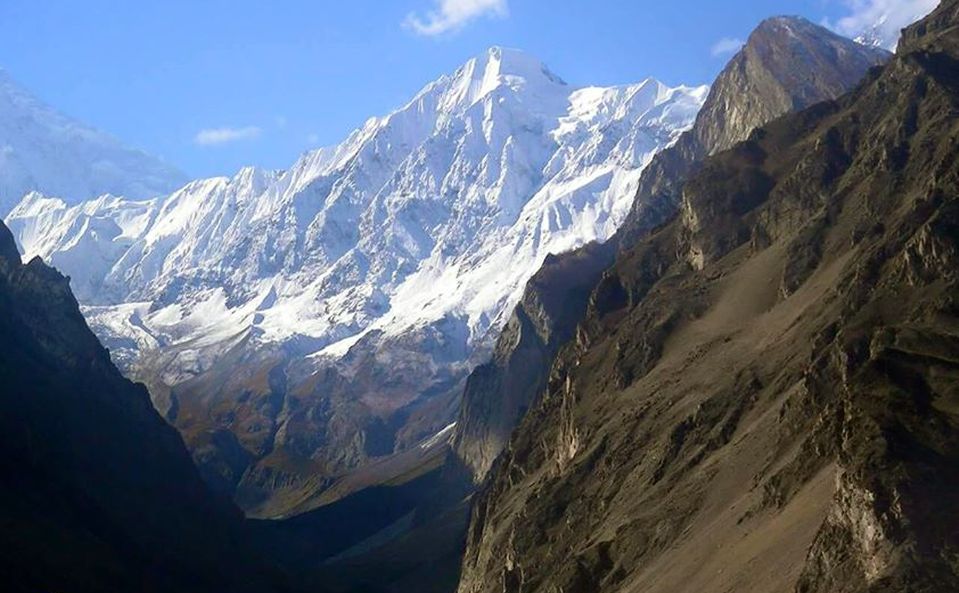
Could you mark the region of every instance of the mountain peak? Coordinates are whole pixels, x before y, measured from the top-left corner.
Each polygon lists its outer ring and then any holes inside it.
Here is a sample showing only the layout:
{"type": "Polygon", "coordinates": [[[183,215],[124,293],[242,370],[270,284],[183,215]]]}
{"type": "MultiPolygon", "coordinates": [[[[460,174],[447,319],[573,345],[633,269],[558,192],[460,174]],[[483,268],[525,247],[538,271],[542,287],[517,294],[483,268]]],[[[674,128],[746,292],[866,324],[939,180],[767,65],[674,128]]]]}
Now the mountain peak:
{"type": "Polygon", "coordinates": [[[485,76],[500,77],[514,76],[529,80],[544,78],[552,83],[566,86],[565,81],[555,74],[538,58],[521,50],[499,46],[492,46],[482,54],[469,61],[466,66],[474,65],[473,72],[482,72],[485,76]]]}
{"type": "MultiPolygon", "coordinates": [[[[792,15],[782,15],[768,18],[761,22],[750,35],[745,48],[760,52],[776,52],[805,45],[806,52],[820,53],[829,49],[851,51],[859,44],[803,17],[792,15]]],[[[886,60],[890,54],[879,47],[869,47],[866,51],[870,53],[873,59],[886,60]]],[[[862,53],[861,47],[857,53],[862,53]]]]}
{"type": "MultiPolygon", "coordinates": [[[[375,437],[392,451],[449,424],[458,381],[490,345],[528,281],[546,256],[610,237],[627,212],[638,177],[651,157],[690,127],[703,99],[701,90],[665,87],[651,79],[636,85],[576,88],[566,85],[538,59],[516,50],[493,47],[425,87],[414,99],[386,116],[373,118],[337,145],[310,153],[280,178],[258,168],[191,184],[155,201],[81,212],[78,208],[10,220],[11,228],[27,253],[38,253],[69,274],[92,322],[118,361],[139,365],[139,354],[164,349],[142,374],[174,386],[188,379],[198,386],[241,358],[260,371],[262,364],[296,367],[289,386],[321,376],[306,413],[318,420],[294,429],[289,438],[324,433],[302,455],[345,471],[364,464],[371,452],[329,429],[320,406],[366,401],[344,422],[375,437]],[[327,382],[351,365],[369,370],[370,382],[352,381],[348,390],[327,389],[327,382]],[[404,426],[387,436],[375,425],[367,410],[404,426]],[[372,355],[389,347],[390,362],[372,355]],[[401,367],[415,369],[400,378],[401,367]]],[[[271,417],[255,432],[237,432],[238,439],[253,452],[290,442],[271,417]]],[[[260,488],[242,478],[223,477],[226,489],[260,488]]],[[[242,394],[230,387],[222,392],[222,404],[232,410],[242,394]]],[[[192,398],[203,389],[176,394],[183,406],[208,405],[192,398]]],[[[211,415],[207,426],[218,430],[220,422],[211,415]]]]}
{"type": "Polygon", "coordinates": [[[779,15],[763,19],[754,31],[754,34],[759,32],[768,31],[778,31],[789,30],[794,31],[798,29],[812,30],[821,28],[802,16],[794,15],[779,15]]]}
{"type": "Polygon", "coordinates": [[[75,120],[55,110],[22,86],[4,69],[0,67],[0,135],[4,145],[0,153],[0,215],[4,215],[27,193],[35,190],[50,195],[56,195],[72,205],[107,193],[140,199],[168,193],[183,183],[187,177],[167,163],[123,144],[112,136],[75,120]],[[50,155],[56,155],[57,159],[51,162],[50,155]]]}
{"type": "Polygon", "coordinates": [[[263,168],[256,166],[244,166],[231,178],[231,182],[238,183],[249,184],[258,186],[267,184],[279,177],[279,172],[275,170],[263,168]]]}
{"type": "Polygon", "coordinates": [[[628,246],[670,210],[662,208],[661,204],[678,204],[686,177],[695,169],[697,162],[709,155],[724,151],[749,138],[754,129],[790,112],[802,109],[818,102],[836,98],[852,89],[871,68],[884,62],[890,56],[887,52],[866,47],[839,36],[801,17],[779,16],[763,20],[751,34],[747,43],[729,62],[714,82],[691,130],[674,146],[656,157],[642,177],[632,211],[620,233],[620,240],[628,246]]]}
{"type": "Polygon", "coordinates": [[[866,47],[832,32],[801,17],[779,16],[764,20],[751,34],[746,45],[731,61],[716,80],[706,104],[700,114],[696,132],[707,154],[722,151],[745,139],[754,128],[783,114],[845,93],[858,82],[869,68],[884,63],[891,54],[883,50],[866,47]]]}
{"type": "Polygon", "coordinates": [[[803,17],[794,15],[781,15],[764,19],[752,32],[747,43],[747,47],[770,46],[782,47],[797,43],[807,43],[811,40],[826,40],[831,42],[852,43],[852,41],[837,34],[822,26],[816,24],[803,17]]]}
{"type": "Polygon", "coordinates": [[[449,112],[458,107],[468,107],[501,87],[507,87],[516,91],[525,89],[534,93],[544,95],[569,92],[569,88],[565,81],[555,74],[539,59],[520,50],[494,46],[469,60],[449,77],[445,77],[437,83],[447,83],[444,111],[449,112]]]}

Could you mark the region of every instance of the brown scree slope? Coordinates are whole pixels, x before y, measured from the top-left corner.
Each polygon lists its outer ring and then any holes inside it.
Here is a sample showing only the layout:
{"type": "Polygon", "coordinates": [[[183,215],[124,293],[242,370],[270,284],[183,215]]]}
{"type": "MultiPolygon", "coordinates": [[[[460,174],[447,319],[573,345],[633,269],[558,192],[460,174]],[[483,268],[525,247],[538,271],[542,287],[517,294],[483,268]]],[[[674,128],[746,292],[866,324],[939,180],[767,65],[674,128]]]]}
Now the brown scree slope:
{"type": "Polygon", "coordinates": [[[762,22],[713,83],[709,96],[692,129],[685,133],[676,144],[657,155],[642,176],[631,214],[619,233],[605,245],[589,245],[574,252],[551,257],[531,281],[497,343],[491,362],[476,368],[467,381],[453,443],[456,452],[479,482],[484,478],[534,397],[543,390],[552,362],[560,348],[569,341],[585,312],[591,290],[621,247],[629,246],[677,212],[682,184],[704,158],[746,139],[752,130],[780,116],[841,95],[855,87],[870,68],[888,60],[890,53],[858,45],[800,17],[775,17],[762,22]]]}
{"type": "Polygon", "coordinates": [[[680,216],[622,254],[592,293],[587,316],[552,368],[547,388],[524,419],[474,510],[460,592],[670,592],[946,592],[959,590],[959,316],[959,0],[945,0],[931,16],[907,30],[898,55],[850,95],[779,120],[754,133],[750,140],[713,158],[684,186],[680,216]]]}

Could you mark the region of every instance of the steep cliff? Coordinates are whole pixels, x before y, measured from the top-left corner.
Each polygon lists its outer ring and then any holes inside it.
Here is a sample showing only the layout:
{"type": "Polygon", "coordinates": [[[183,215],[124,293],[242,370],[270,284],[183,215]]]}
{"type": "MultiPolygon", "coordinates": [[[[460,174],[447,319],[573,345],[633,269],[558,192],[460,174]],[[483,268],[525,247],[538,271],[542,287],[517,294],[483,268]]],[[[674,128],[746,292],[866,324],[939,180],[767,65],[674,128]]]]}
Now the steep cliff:
{"type": "Polygon", "coordinates": [[[763,21],[750,36],[741,51],[737,53],[718,76],[694,125],[673,147],[657,155],[643,174],[631,212],[618,233],[619,242],[629,245],[674,214],[679,203],[682,184],[704,158],[727,149],[747,139],[753,130],[783,115],[806,108],[818,102],[839,97],[853,88],[870,68],[884,63],[891,54],[883,50],[860,45],[799,17],[775,17],[763,21]]]}
{"type": "Polygon", "coordinates": [[[535,395],[543,388],[553,358],[560,347],[571,339],[578,319],[582,317],[590,293],[599,275],[613,260],[612,246],[608,244],[592,244],[571,253],[550,257],[527,285],[524,295],[497,341],[491,361],[476,368],[468,377],[452,443],[455,453],[469,468],[477,483],[486,475],[535,395]]]}
{"type": "Polygon", "coordinates": [[[683,134],[676,144],[656,155],[641,176],[634,205],[622,228],[606,246],[591,245],[550,259],[530,283],[498,341],[491,362],[476,369],[468,379],[454,439],[456,454],[471,468],[477,481],[484,477],[533,398],[544,389],[549,368],[559,348],[568,342],[585,311],[589,294],[611,262],[616,249],[630,245],[677,212],[681,184],[702,159],[746,139],[753,129],[791,111],[842,95],[862,79],[868,69],[883,62],[891,55],[883,51],[864,47],[798,17],[776,17],[760,23],[744,47],[718,76],[692,129],[683,134]]]}
{"type": "Polygon", "coordinates": [[[285,172],[245,168],[232,178],[197,179],[171,194],[144,201],[106,196],[77,205],[33,192],[5,219],[26,254],[39,255],[69,276],[89,323],[127,374],[146,383],[164,415],[178,428],[211,484],[232,494],[244,510],[266,517],[286,513],[283,502],[308,482],[333,481],[428,439],[454,421],[466,376],[488,354],[527,282],[548,256],[611,237],[628,213],[639,175],[650,159],[690,127],[708,91],[706,87],[668,87],[652,79],[617,87],[570,86],[531,54],[494,46],[431,83],[395,111],[369,120],[336,146],[307,152],[285,172]]]}
{"type": "Polygon", "coordinates": [[[280,579],[258,561],[244,545],[242,517],[227,499],[217,499],[207,491],[179,435],[153,409],[146,389],[123,378],[84,321],[66,278],[36,259],[23,266],[10,231],[0,223],[0,456],[3,476],[0,482],[0,583],[5,591],[258,591],[278,591],[280,579]]]}
{"type": "Polygon", "coordinates": [[[959,151],[959,1],[947,0],[928,18],[907,30],[895,59],[851,94],[768,124],[744,143],[712,158],[685,184],[680,215],[620,255],[593,292],[585,320],[554,363],[545,392],[527,413],[474,510],[460,591],[774,592],[959,591],[959,513],[952,501],[959,479],[959,151]]]}

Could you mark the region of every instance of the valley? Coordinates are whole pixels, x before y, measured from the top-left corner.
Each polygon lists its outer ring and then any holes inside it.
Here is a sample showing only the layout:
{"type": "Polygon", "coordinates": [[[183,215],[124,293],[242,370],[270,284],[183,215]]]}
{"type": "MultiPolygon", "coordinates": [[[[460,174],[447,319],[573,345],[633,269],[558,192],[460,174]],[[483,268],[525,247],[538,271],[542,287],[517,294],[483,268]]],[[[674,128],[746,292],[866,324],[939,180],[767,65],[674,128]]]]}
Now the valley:
{"type": "Polygon", "coordinates": [[[735,44],[711,85],[667,85],[653,78],[613,87],[569,84],[537,58],[496,44],[431,82],[393,112],[370,118],[336,145],[306,151],[286,170],[246,166],[233,175],[197,179],[49,107],[0,70],[0,418],[5,469],[0,534],[0,581],[11,591],[231,591],[305,593],[674,593],[933,593],[959,591],[959,518],[952,500],[959,485],[959,0],[869,10],[865,26],[771,15],[735,44]],[[897,39],[890,23],[909,25],[897,39]]]}

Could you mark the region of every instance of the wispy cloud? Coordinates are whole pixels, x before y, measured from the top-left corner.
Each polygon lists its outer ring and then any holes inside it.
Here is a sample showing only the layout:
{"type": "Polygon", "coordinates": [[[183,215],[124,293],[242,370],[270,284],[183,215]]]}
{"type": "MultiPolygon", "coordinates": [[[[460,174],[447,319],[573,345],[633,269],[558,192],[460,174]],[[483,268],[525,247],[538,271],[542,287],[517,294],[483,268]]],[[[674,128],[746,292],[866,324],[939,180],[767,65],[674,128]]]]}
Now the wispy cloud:
{"type": "Polygon", "coordinates": [[[225,127],[205,129],[199,131],[194,138],[195,143],[202,146],[210,146],[224,144],[244,140],[254,139],[260,136],[262,129],[256,126],[236,127],[225,127]]]}
{"type": "Polygon", "coordinates": [[[485,16],[505,17],[509,14],[507,0],[434,0],[436,5],[434,9],[426,12],[425,16],[415,13],[409,14],[404,22],[404,26],[417,34],[427,36],[434,36],[458,31],[472,21],[485,16]]]}
{"type": "Polygon", "coordinates": [[[854,38],[863,37],[868,41],[879,44],[889,49],[894,49],[898,41],[900,30],[932,11],[939,4],[939,0],[840,0],[847,6],[849,14],[834,23],[828,22],[826,24],[841,34],[854,38]]]}
{"type": "Polygon", "coordinates": [[[713,57],[721,57],[733,54],[741,49],[745,43],[742,39],[736,38],[727,38],[729,37],[721,39],[714,44],[711,49],[711,53],[713,57]]]}

